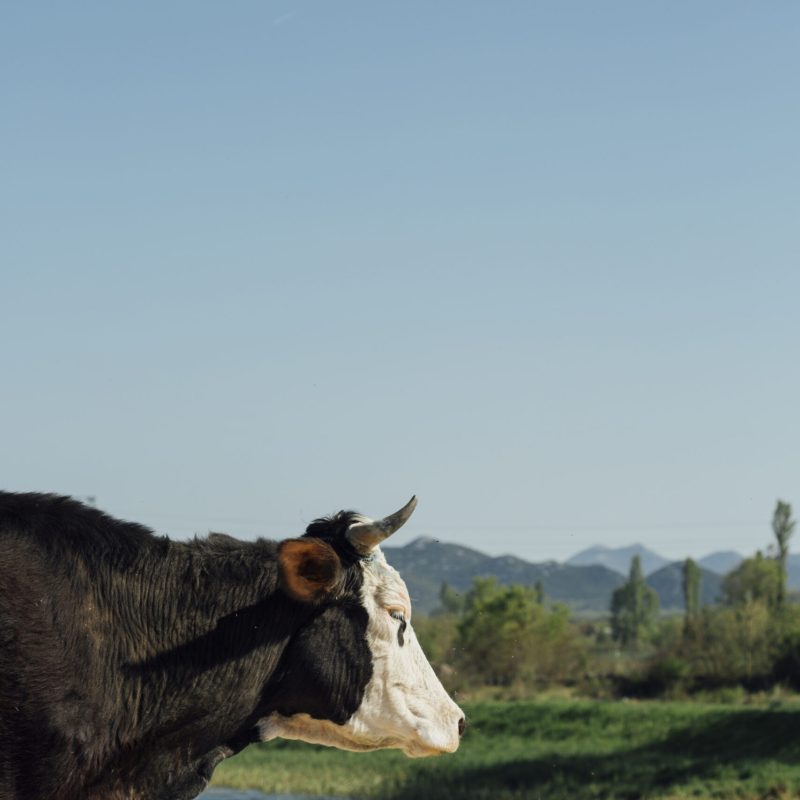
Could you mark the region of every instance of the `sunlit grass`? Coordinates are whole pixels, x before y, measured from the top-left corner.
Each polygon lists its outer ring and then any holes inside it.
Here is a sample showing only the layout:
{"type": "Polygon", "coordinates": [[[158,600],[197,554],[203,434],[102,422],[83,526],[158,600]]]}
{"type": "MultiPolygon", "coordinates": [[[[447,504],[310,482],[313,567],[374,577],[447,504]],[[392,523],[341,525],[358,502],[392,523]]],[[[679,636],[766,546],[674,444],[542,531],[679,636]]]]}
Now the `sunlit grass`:
{"type": "Polygon", "coordinates": [[[296,743],[278,742],[251,747],[216,770],[214,784],[265,791],[410,800],[453,800],[517,800],[539,798],[546,800],[665,798],[792,798],[800,793],[800,711],[796,707],[752,708],[692,703],[640,703],[549,700],[545,701],[483,702],[465,706],[471,724],[458,753],[433,759],[411,760],[396,752],[354,754],[296,743]]]}

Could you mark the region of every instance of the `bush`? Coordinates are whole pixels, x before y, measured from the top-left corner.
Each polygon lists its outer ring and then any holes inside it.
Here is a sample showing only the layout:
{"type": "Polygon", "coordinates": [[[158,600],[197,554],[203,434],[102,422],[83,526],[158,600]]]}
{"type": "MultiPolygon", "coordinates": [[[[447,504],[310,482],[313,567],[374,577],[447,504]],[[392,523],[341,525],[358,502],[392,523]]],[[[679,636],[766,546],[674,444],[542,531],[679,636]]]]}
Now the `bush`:
{"type": "Polygon", "coordinates": [[[490,685],[505,686],[521,681],[543,685],[558,681],[575,680],[584,663],[583,650],[566,608],[559,606],[549,610],[538,602],[534,590],[520,586],[499,586],[494,579],[478,578],[466,598],[466,610],[458,625],[456,648],[460,664],[473,678],[490,685]]]}

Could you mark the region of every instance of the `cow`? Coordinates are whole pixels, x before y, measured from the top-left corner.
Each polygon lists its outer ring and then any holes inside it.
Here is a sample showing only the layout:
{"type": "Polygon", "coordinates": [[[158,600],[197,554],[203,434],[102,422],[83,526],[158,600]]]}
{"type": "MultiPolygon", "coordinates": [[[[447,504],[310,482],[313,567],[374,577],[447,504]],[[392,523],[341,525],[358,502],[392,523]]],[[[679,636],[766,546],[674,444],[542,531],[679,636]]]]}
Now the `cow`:
{"type": "Polygon", "coordinates": [[[71,498],[47,494],[0,492],[0,800],[189,800],[204,790],[216,765],[251,743],[281,737],[357,751],[397,748],[414,757],[455,751],[465,727],[465,716],[440,683],[414,635],[408,590],[397,572],[387,564],[379,544],[408,520],[417,502],[415,497],[397,512],[377,521],[349,510],[313,521],[301,537],[279,541],[243,541],[217,533],[185,542],[158,536],[145,526],[116,519],[71,498]]]}

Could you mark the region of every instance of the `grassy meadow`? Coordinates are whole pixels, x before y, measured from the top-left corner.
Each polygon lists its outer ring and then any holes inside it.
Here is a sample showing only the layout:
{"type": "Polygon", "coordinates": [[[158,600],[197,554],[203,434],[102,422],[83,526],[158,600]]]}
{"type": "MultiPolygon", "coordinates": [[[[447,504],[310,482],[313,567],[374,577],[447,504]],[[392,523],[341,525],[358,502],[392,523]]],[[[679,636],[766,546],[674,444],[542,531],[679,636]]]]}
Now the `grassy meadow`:
{"type": "Polygon", "coordinates": [[[393,800],[529,800],[560,800],[632,798],[768,798],[772,800],[800,796],[800,705],[777,703],[760,707],[697,703],[559,700],[485,701],[464,705],[470,725],[457,754],[415,761],[393,751],[359,754],[282,741],[250,747],[217,769],[214,785],[282,792],[393,800]]]}

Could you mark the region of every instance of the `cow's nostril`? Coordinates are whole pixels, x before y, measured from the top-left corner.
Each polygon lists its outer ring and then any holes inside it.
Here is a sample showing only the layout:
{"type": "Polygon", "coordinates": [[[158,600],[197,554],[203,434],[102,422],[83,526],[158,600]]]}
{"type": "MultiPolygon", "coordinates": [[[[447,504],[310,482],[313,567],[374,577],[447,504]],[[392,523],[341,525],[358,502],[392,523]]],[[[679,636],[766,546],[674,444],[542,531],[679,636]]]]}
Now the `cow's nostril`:
{"type": "Polygon", "coordinates": [[[466,725],[466,721],[465,717],[463,717],[459,719],[458,723],[458,727],[459,737],[463,736],[465,729],[466,725]]]}

